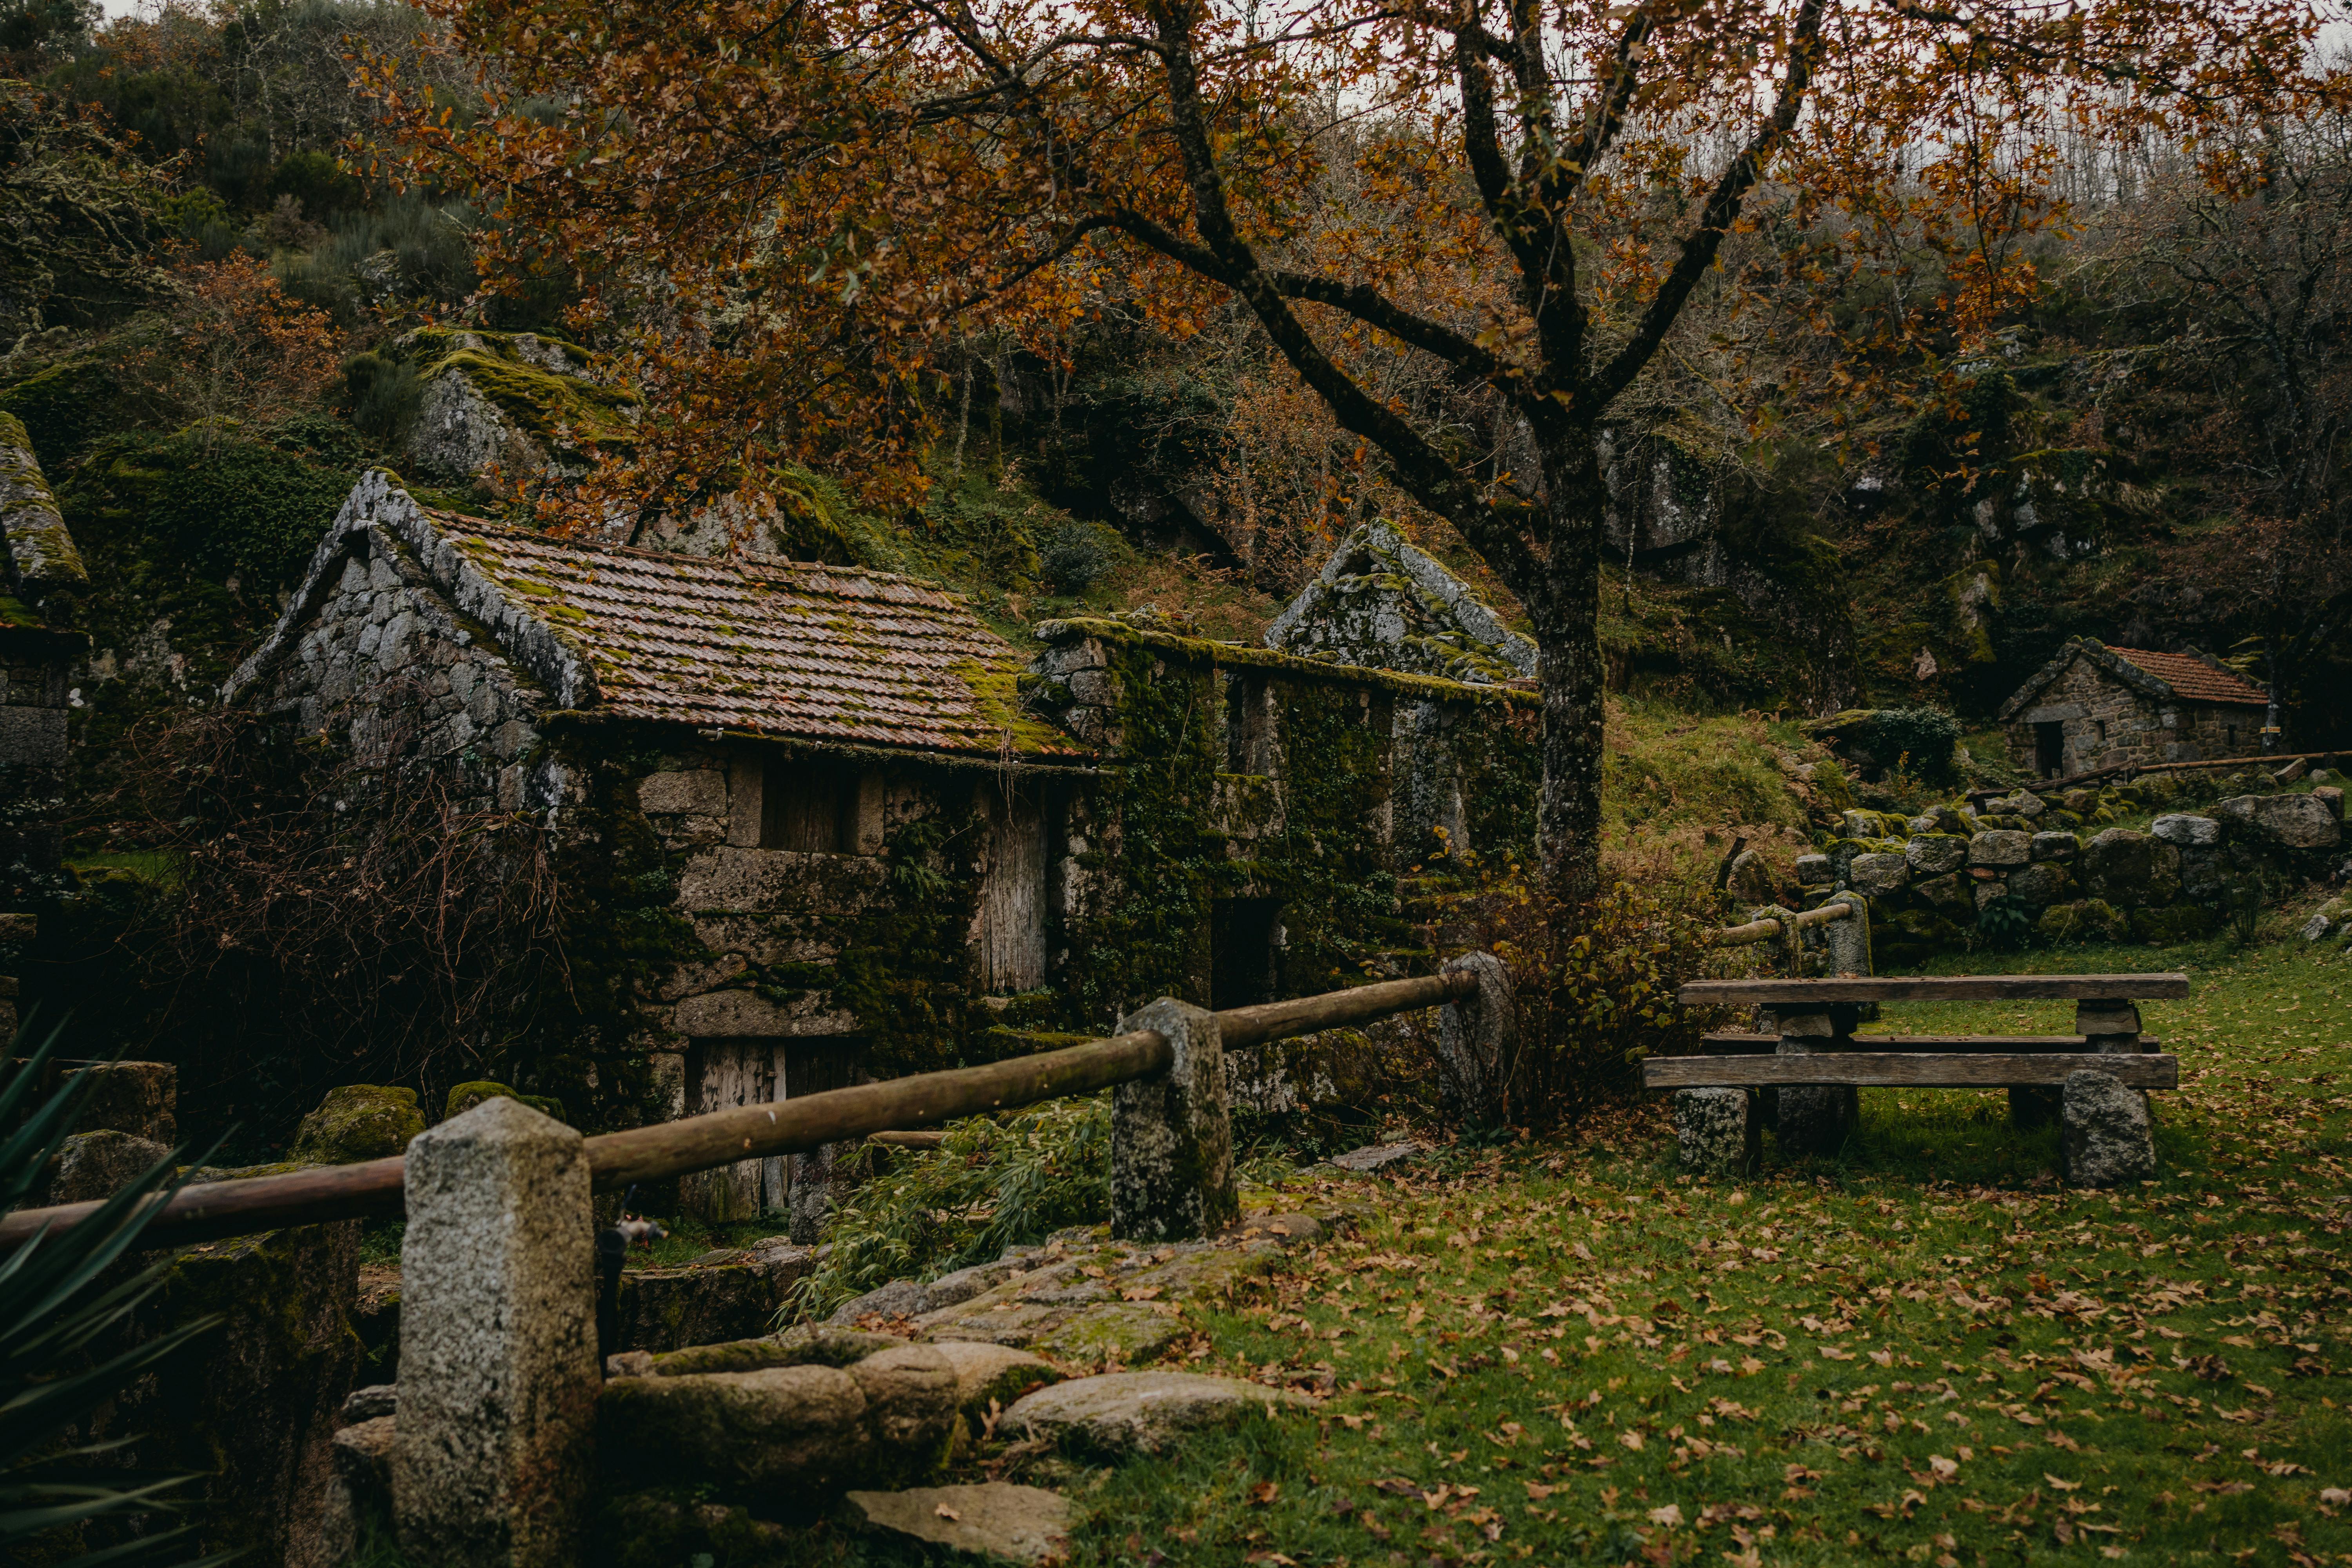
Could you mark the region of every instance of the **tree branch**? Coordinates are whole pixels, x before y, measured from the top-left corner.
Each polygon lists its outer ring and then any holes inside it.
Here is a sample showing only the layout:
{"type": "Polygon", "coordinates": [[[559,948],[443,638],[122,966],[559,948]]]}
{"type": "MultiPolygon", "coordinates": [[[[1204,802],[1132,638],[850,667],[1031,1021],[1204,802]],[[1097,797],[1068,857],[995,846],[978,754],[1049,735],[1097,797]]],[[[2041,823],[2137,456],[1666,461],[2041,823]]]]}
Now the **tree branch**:
{"type": "Polygon", "coordinates": [[[1645,366],[1681,312],[1699,278],[1713,265],[1727,230],[1738,216],[1745,197],[1761,176],[1764,159],[1775,143],[1793,127],[1808,93],[1824,0],[1804,0],[1792,34],[1788,75],[1771,114],[1724,172],[1704,206],[1698,227],[1685,239],[1675,264],[1653,297],[1631,339],[1586,385],[1579,412],[1590,420],[1631,383],[1645,366]]]}

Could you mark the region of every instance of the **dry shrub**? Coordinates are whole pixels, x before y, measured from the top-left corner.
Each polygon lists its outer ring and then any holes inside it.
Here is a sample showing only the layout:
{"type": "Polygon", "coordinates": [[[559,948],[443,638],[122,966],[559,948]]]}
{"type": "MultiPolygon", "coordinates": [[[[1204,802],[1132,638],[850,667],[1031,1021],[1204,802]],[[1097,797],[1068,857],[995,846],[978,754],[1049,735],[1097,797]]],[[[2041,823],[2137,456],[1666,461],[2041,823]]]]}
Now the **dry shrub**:
{"type": "Polygon", "coordinates": [[[1479,945],[1508,967],[1514,987],[1519,1047],[1507,1074],[1506,1117],[1509,1123],[1540,1130],[1575,1122],[1604,1104],[1632,1095],[1639,1087],[1639,1063],[1645,1055],[1693,1052],[1705,1022],[1675,1000],[1680,984],[1703,973],[1710,951],[1708,933],[1718,924],[1716,896],[1704,884],[1668,880],[1645,889],[1618,881],[1591,907],[1579,910],[1557,901],[1512,867],[1470,906],[1479,945]]]}
{"type": "Polygon", "coordinates": [[[152,1049],[181,1060],[184,1094],[268,1129],[309,1106],[326,1087],[357,1081],[419,1083],[432,1100],[451,1083],[512,1068],[502,1048],[540,986],[562,978],[557,879],[538,822],[453,795],[449,773],[435,767],[362,769],[318,736],[299,736],[265,717],[233,709],[200,711],[132,741],[135,762],[117,803],[143,818],[153,866],[122,942],[137,983],[152,995],[152,1049]]]}

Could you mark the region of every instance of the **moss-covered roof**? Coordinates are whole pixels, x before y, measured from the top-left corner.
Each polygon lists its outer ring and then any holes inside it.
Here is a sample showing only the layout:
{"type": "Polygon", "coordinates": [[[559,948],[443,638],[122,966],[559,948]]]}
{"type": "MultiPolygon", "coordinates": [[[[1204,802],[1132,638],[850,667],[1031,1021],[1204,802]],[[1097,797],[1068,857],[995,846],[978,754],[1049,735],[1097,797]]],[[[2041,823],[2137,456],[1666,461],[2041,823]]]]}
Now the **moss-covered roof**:
{"type": "Polygon", "coordinates": [[[543,625],[593,668],[602,711],[622,718],[830,742],[984,755],[1085,757],[1084,747],[1021,709],[1013,689],[1023,658],[981,622],[961,598],[898,574],[762,557],[706,558],[556,539],[424,508],[434,530],[520,613],[543,625]]]}
{"type": "Polygon", "coordinates": [[[1185,636],[1106,618],[1069,617],[1041,622],[1033,630],[1041,642],[1058,643],[1086,637],[1141,646],[1193,663],[1220,667],[1265,668],[1300,678],[1373,687],[1423,700],[1497,703],[1536,710],[1541,707],[1540,694],[1528,687],[1477,684],[1316,659],[1255,646],[1185,636]]]}
{"type": "Polygon", "coordinates": [[[6,578],[21,590],[35,593],[53,587],[87,585],[88,574],[36,457],[25,427],[15,415],[0,410],[0,530],[7,547],[6,578]]]}

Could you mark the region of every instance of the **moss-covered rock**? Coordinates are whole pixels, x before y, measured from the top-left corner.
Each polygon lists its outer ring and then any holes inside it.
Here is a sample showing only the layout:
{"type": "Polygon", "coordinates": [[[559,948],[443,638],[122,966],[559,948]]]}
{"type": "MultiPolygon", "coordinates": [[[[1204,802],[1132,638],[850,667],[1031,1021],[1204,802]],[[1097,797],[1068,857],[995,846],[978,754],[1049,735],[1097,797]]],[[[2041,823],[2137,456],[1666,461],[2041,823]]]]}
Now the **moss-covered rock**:
{"type": "Polygon", "coordinates": [[[753,1518],[748,1508],[708,1500],[701,1487],[682,1486],[622,1493],[606,1499],[599,1508],[588,1534],[588,1562],[599,1568],[674,1568],[694,1563],[725,1563],[731,1568],[748,1568],[781,1559],[788,1533],[782,1526],[753,1518]]]}
{"type": "Polygon", "coordinates": [[[903,1342],[893,1337],[826,1324],[803,1324],[780,1334],[690,1347],[651,1355],[648,1376],[675,1376],[754,1371],[773,1366],[816,1365],[843,1368],[903,1342]]]}
{"type": "Polygon", "coordinates": [[[2170,945],[2210,935],[2218,922],[2213,910],[2200,904],[2178,904],[2161,908],[2143,908],[2131,911],[2129,922],[2132,932],[2140,942],[2151,945],[2170,945]]]}
{"type": "Polygon", "coordinates": [[[410,1140],[425,1130],[415,1090],[390,1086],[353,1085],[331,1089],[319,1107],[302,1120],[289,1154],[296,1163],[345,1164],[403,1154],[410,1140]]]}
{"type": "Polygon", "coordinates": [[[859,1487],[892,1489],[935,1479],[950,1459],[958,1429],[958,1377],[947,1358],[929,1346],[899,1343],[842,1368],[808,1364],[673,1377],[622,1377],[606,1384],[598,1404],[598,1452],[601,1464],[614,1476],[663,1483],[705,1483],[721,1500],[803,1506],[809,1497],[859,1487]]]}
{"type": "Polygon", "coordinates": [[[1135,1365],[1158,1360],[1192,1331],[1172,1310],[1155,1302],[1106,1302],[1090,1306],[1034,1342],[1033,1348],[1040,1354],[1072,1363],[1135,1365]]]}
{"type": "Polygon", "coordinates": [[[2036,923],[2036,934],[2043,941],[2055,944],[2099,941],[2122,941],[2131,933],[2131,922],[2112,905],[2097,899],[2088,899],[2053,905],[2042,911],[2036,923]]]}
{"type": "Polygon", "coordinates": [[[489,1100],[499,1098],[513,1099],[558,1121],[567,1121],[567,1113],[562,1101],[554,1098],[523,1094],[507,1085],[488,1080],[478,1080],[455,1085],[445,1100],[443,1121],[452,1119],[489,1100]]]}

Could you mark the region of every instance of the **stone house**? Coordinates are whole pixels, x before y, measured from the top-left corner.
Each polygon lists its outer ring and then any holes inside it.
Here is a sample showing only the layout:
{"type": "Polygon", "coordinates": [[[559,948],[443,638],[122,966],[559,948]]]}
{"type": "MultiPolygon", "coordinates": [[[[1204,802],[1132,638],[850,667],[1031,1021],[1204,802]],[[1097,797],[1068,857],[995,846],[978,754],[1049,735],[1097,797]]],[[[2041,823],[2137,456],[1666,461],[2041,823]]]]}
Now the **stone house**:
{"type": "MultiPolygon", "coordinates": [[[[75,595],[89,585],[88,574],[19,420],[0,411],[0,949],[17,949],[30,941],[35,916],[24,910],[59,871],[63,836],[56,821],[68,752],[72,666],[88,649],[88,637],[74,626],[75,595]]],[[[16,979],[0,973],[0,1040],[13,1034],[17,1021],[16,979]]]]}
{"type": "Polygon", "coordinates": [[[2066,777],[2108,768],[2253,755],[2259,752],[2268,700],[2266,692],[2202,655],[2111,647],[2089,638],[2075,638],[2021,686],[1998,711],[2012,753],[2041,778],[2066,777]]]}
{"type": "MultiPolygon", "coordinates": [[[[275,629],[226,686],[229,698],[336,743],[354,772],[433,768],[472,805],[533,822],[625,943],[627,1005],[585,1043],[481,1068],[564,1101],[577,1120],[617,1126],[1034,1050],[1039,1031],[1104,1030],[1129,1007],[1165,993],[1220,1006],[1318,990],[1427,961],[1398,894],[1400,873],[1466,847],[1521,847],[1532,835],[1535,695],[1332,664],[1118,619],[1046,623],[1034,662],[951,595],[891,574],[751,556],[721,559],[551,538],[420,506],[385,474],[356,486],[275,629]],[[1526,784],[1489,795],[1477,779],[1526,784]]],[[[685,1201],[714,1217],[792,1209],[797,1233],[812,1230],[832,1178],[824,1156],[753,1163],[692,1179],[685,1201]]]]}

